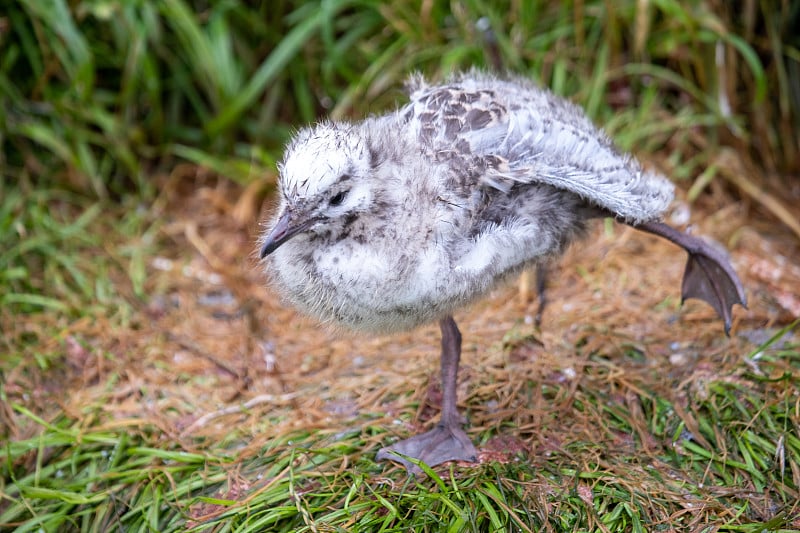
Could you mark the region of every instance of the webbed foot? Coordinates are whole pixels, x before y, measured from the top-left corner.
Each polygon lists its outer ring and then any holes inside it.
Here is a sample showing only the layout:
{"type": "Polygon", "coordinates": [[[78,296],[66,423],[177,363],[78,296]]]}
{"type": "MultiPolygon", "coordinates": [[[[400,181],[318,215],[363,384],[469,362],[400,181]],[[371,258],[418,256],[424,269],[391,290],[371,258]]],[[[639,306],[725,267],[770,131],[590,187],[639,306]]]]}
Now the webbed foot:
{"type": "Polygon", "coordinates": [[[454,460],[473,462],[477,461],[477,450],[465,432],[460,427],[449,427],[440,424],[430,431],[398,442],[391,446],[383,448],[377,454],[376,460],[391,460],[401,463],[412,475],[421,472],[418,466],[407,460],[404,456],[411,457],[431,466],[454,460]]]}

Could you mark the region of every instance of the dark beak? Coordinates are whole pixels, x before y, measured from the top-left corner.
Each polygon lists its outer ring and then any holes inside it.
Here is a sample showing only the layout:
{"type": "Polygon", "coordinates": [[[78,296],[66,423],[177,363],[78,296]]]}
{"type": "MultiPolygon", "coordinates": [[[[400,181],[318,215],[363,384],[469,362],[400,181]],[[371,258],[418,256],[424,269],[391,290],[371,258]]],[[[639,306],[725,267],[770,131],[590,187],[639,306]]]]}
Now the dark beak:
{"type": "Polygon", "coordinates": [[[293,220],[293,213],[287,208],[279,218],[272,230],[267,236],[262,245],[260,255],[262,259],[273,252],[284,243],[297,234],[308,228],[316,219],[311,219],[304,221],[297,221],[293,220]]]}

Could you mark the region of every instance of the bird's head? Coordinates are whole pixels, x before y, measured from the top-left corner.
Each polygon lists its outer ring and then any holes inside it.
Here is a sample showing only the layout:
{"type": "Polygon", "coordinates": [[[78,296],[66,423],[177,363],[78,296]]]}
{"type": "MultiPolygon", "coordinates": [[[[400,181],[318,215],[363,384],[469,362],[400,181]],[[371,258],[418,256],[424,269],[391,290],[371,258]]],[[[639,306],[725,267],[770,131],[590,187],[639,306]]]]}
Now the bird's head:
{"type": "Polygon", "coordinates": [[[305,233],[335,232],[353,221],[370,208],[373,201],[374,180],[370,179],[376,165],[375,158],[359,130],[351,126],[327,122],[300,131],[287,148],[283,161],[279,165],[279,185],[281,204],[277,218],[263,241],[260,255],[263,259],[294,236],[305,233]]]}

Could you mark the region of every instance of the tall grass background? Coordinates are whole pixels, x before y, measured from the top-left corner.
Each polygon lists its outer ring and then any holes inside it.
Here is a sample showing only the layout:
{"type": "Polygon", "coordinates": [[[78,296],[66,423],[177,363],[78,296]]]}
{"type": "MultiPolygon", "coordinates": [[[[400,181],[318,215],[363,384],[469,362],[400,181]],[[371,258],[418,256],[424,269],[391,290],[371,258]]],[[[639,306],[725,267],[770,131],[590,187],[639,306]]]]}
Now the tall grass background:
{"type": "MultiPolygon", "coordinates": [[[[696,202],[712,189],[744,200],[800,237],[798,214],[784,193],[798,187],[800,134],[800,3],[786,0],[499,1],[406,1],[344,0],[248,2],[238,1],[2,0],[0,22],[0,378],[16,372],[48,372],[58,354],[42,347],[69,323],[102,313],[118,328],[134,327],[145,296],[145,256],[153,250],[156,222],[148,214],[164,176],[186,165],[244,185],[274,179],[275,162],[293,129],[324,116],[352,119],[397,106],[405,78],[416,70],[438,80],[455,71],[476,67],[522,74],[580,104],[622,147],[655,161],[696,202]]],[[[546,462],[544,475],[554,479],[578,475],[574,488],[552,495],[533,490],[539,477],[517,465],[497,465],[472,478],[431,474],[431,485],[380,485],[368,473],[380,470],[368,461],[349,471],[338,470],[330,456],[375,443],[360,435],[331,444],[324,435],[294,435],[315,453],[275,441],[275,452],[241,472],[276,479],[244,497],[229,486],[234,453],[186,453],[143,432],[80,425],[70,418],[34,412],[0,386],[0,472],[0,526],[26,531],[174,530],[311,531],[555,530],[639,531],[676,524],[698,529],[706,519],[719,519],[727,531],[777,530],[796,526],[798,466],[797,410],[792,394],[800,381],[796,349],[769,348],[765,363],[784,373],[775,381],[749,374],[743,381],[717,384],[695,410],[743,431],[727,433],[712,425],[698,428],[700,440],[687,440],[670,403],[653,398],[642,405],[652,433],[683,446],[672,457],[688,471],[722,485],[772,491],[782,506],[772,519],[744,526],[752,509],[743,495],[734,508],[704,504],[700,518],[678,511],[675,503],[688,489],[676,479],[648,469],[644,486],[667,491],[655,495],[624,481],[618,463],[574,473],[563,455],[546,462]],[[21,419],[39,429],[34,435],[14,433],[21,419]],[[593,485],[597,501],[587,503],[582,483],[593,485]],[[757,408],[770,393],[784,401],[757,408]]],[[[629,432],[623,418],[610,422],[629,432]]]]}

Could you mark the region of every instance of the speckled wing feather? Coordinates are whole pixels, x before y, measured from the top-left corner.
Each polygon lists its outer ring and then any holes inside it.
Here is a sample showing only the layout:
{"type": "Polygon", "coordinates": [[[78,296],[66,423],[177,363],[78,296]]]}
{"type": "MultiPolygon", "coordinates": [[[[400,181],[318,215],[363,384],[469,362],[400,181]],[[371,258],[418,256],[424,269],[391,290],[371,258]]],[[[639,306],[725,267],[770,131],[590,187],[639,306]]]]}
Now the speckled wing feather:
{"type": "Polygon", "coordinates": [[[404,112],[417,125],[419,142],[437,156],[463,160],[459,166],[481,171],[481,184],[506,192],[516,184],[545,183],[574,193],[629,223],[636,224],[659,218],[673,198],[673,185],[662,176],[643,170],[635,159],[617,151],[608,137],[596,128],[578,107],[522,79],[506,81],[476,71],[455,78],[445,85],[429,86],[420,78],[411,79],[411,103],[404,112]]]}

